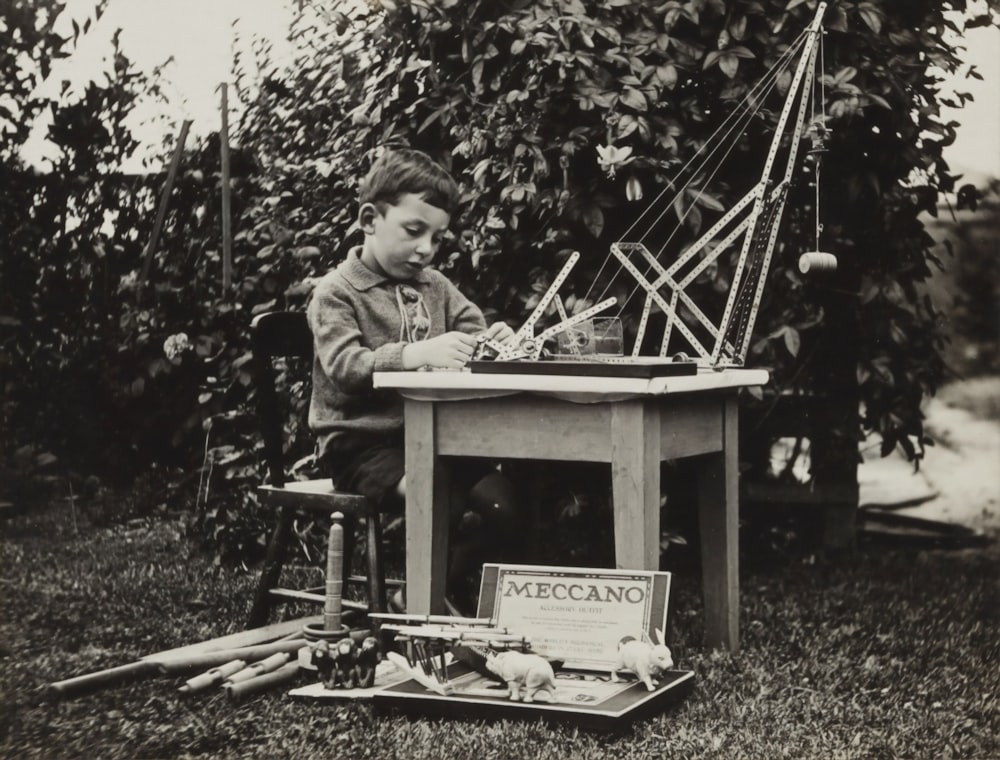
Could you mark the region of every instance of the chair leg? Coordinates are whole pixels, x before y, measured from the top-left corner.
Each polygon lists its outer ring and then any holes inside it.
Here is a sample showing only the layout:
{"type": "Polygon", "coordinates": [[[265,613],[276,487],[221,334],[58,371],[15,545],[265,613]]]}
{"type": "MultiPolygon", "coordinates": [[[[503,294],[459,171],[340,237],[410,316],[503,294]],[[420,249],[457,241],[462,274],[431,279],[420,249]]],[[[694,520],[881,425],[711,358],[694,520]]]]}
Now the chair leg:
{"type": "Polygon", "coordinates": [[[380,516],[376,511],[367,516],[367,562],[369,605],[371,611],[381,613],[386,611],[386,595],[384,571],[381,553],[382,533],[380,516]]]}
{"type": "Polygon", "coordinates": [[[262,570],[248,622],[248,628],[260,627],[266,624],[271,608],[271,600],[270,589],[276,586],[286,557],[288,541],[294,516],[291,510],[282,507],[279,511],[278,520],[270,538],[262,570]]]}
{"type": "Polygon", "coordinates": [[[344,537],[343,578],[346,579],[355,573],[352,562],[358,544],[357,537],[357,530],[358,520],[356,516],[352,514],[345,514],[342,523],[344,530],[344,537]]]}

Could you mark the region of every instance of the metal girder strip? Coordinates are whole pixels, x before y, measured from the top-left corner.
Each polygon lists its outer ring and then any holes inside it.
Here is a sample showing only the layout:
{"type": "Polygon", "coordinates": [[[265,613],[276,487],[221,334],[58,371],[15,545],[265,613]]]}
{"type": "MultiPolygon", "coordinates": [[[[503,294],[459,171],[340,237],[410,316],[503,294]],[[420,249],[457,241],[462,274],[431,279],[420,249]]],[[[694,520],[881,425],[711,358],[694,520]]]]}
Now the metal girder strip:
{"type": "MultiPolygon", "coordinates": [[[[745,209],[749,204],[757,199],[763,191],[763,183],[758,183],[742,198],[700,238],[687,249],[667,270],[668,274],[673,275],[700,250],[708,244],[731,220],[745,209]]],[[[744,220],[741,224],[741,228],[745,228],[748,220],[744,220]]]]}
{"type": "MultiPolygon", "coordinates": [[[[669,305],[657,291],[651,289],[651,283],[639,271],[622,250],[616,244],[612,244],[611,248],[613,252],[641,286],[645,289],[648,295],[658,304],[666,315],[672,311],[669,305]]],[[[676,319],[677,328],[691,344],[693,349],[704,358],[708,359],[710,354],[687,327],[681,319],[676,319]]]]}

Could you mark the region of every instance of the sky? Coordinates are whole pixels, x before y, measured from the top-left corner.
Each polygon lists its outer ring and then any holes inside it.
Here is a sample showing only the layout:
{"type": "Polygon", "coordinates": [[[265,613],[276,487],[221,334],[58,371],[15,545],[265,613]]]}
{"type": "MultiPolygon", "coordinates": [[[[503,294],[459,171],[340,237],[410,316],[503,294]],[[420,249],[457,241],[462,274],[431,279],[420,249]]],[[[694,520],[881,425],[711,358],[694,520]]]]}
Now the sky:
{"type": "MultiPolygon", "coordinates": [[[[46,86],[54,93],[65,78],[77,89],[102,70],[101,58],[108,54],[110,37],[116,28],[122,27],[121,42],[124,51],[140,69],[149,70],[174,57],[164,72],[167,79],[166,94],[170,102],[165,113],[178,121],[191,118],[193,138],[217,130],[220,122],[219,84],[230,79],[230,63],[240,41],[259,35],[269,39],[279,60],[291,50],[286,35],[298,0],[109,0],[105,14],[90,30],[73,56],[55,69],[46,86]]],[[[985,80],[959,79],[949,83],[954,89],[971,93],[976,99],[958,112],[945,111],[945,118],[960,122],[957,142],[946,150],[946,158],[954,171],[1000,178],[1000,28],[973,29],[964,41],[968,48],[966,62],[975,65],[985,80]]],[[[94,0],[69,0],[57,28],[68,34],[74,17],[80,24],[93,13],[94,0]]],[[[47,148],[44,139],[46,124],[38,124],[24,156],[33,163],[43,165],[47,148]]],[[[136,116],[136,125],[154,114],[149,108],[136,116]]],[[[161,134],[150,134],[147,144],[159,147],[161,134]]],[[[234,98],[229,98],[231,109],[235,107],[234,98]]],[[[141,166],[141,155],[134,163],[141,166]]]]}
{"type": "MultiPolygon", "coordinates": [[[[151,101],[138,109],[131,123],[141,136],[145,128],[146,157],[162,143],[162,134],[142,125],[162,113],[177,122],[192,119],[191,136],[196,137],[219,129],[221,114],[219,83],[231,81],[231,62],[236,52],[249,53],[249,40],[256,36],[268,39],[278,60],[289,54],[288,30],[295,0],[109,0],[105,12],[86,34],[70,58],[57,62],[42,91],[56,95],[63,80],[71,82],[70,97],[108,67],[101,61],[110,54],[113,31],[121,27],[120,46],[138,69],[148,72],[172,59],[164,68],[166,108],[151,101]]],[[[93,16],[94,0],[69,0],[57,23],[56,32],[65,35],[71,34],[74,19],[80,25],[93,16]]],[[[51,149],[44,140],[47,123],[37,124],[26,150],[28,160],[41,166],[51,149]]],[[[139,170],[144,156],[140,155],[126,169],[139,170]]],[[[230,119],[236,107],[235,96],[229,95],[230,119]]]]}

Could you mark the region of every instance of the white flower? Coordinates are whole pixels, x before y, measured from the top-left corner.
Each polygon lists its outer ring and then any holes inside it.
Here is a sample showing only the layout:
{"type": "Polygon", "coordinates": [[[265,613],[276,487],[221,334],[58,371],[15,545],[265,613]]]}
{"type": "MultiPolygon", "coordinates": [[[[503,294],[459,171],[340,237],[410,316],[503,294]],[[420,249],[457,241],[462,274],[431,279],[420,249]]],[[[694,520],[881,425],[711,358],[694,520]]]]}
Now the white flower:
{"type": "Polygon", "coordinates": [[[618,168],[628,163],[632,152],[632,148],[627,146],[619,148],[612,145],[604,146],[599,146],[596,148],[599,156],[598,162],[602,169],[607,173],[609,177],[614,177],[618,168]]]}
{"type": "Polygon", "coordinates": [[[135,270],[132,270],[121,277],[118,289],[120,292],[133,290],[137,286],[139,273],[135,270]]]}
{"type": "Polygon", "coordinates": [[[169,361],[176,364],[180,362],[180,357],[184,352],[192,349],[192,345],[186,333],[181,332],[170,336],[166,339],[163,346],[164,354],[169,361]]]}

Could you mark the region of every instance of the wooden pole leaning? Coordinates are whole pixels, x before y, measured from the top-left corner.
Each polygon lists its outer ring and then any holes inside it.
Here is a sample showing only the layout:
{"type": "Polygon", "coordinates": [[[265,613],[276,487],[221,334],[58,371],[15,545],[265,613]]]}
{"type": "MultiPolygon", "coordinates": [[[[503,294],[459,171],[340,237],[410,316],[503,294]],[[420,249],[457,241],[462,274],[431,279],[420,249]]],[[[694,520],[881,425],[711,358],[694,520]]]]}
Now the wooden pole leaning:
{"type": "Polygon", "coordinates": [[[144,254],[142,267],[137,286],[137,297],[141,299],[150,274],[152,264],[169,204],[169,200],[183,153],[185,143],[191,124],[191,120],[183,120],[161,194],[151,236],[144,254]]]}
{"type": "Polygon", "coordinates": [[[226,83],[221,83],[221,117],[220,142],[222,226],[223,290],[227,293],[232,284],[232,271],[233,267],[232,256],[231,209],[230,180],[230,164],[228,118],[228,89],[226,83]]]}

